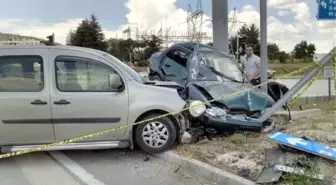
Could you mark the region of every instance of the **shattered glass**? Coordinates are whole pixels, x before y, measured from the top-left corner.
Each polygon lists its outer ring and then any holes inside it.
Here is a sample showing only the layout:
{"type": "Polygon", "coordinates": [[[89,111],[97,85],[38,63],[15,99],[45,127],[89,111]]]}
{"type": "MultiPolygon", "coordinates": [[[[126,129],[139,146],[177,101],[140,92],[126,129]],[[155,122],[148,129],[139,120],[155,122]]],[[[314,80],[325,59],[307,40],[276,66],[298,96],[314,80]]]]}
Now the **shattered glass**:
{"type": "MultiPolygon", "coordinates": [[[[242,71],[239,67],[239,65],[234,59],[229,57],[222,53],[214,50],[202,50],[194,53],[191,57],[187,64],[188,74],[188,81],[232,81],[243,82],[245,77],[242,71]],[[210,70],[209,67],[214,69],[219,72],[228,77],[223,79],[210,70]]],[[[245,79],[246,83],[248,81],[245,79]]]]}

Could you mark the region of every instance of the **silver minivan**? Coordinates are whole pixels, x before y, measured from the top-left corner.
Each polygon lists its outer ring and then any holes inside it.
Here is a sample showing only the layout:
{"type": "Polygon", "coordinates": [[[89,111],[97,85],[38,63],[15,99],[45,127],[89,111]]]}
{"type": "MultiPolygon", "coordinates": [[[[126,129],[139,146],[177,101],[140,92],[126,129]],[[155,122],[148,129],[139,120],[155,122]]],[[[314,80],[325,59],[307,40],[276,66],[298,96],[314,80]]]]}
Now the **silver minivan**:
{"type": "Polygon", "coordinates": [[[48,46],[44,45],[28,46],[0,46],[0,144],[2,152],[12,152],[30,148],[43,144],[55,142],[125,125],[127,126],[113,132],[81,141],[48,148],[45,150],[86,149],[121,148],[138,146],[146,152],[151,153],[161,152],[170,148],[176,140],[181,140],[181,136],[184,135],[189,126],[182,113],[172,115],[137,125],[133,123],[170,112],[176,112],[186,107],[187,103],[179,95],[176,89],[157,86],[153,83],[146,83],[138,73],[114,57],[107,53],[92,49],[69,46],[48,46]]]}

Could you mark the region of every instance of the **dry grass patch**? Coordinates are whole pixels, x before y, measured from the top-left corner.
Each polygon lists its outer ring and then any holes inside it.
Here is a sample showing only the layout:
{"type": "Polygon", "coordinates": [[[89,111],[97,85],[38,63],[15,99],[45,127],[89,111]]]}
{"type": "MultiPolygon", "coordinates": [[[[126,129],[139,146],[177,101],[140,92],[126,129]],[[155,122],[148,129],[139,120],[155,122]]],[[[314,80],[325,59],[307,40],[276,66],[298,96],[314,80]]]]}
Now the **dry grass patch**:
{"type": "MultiPolygon", "coordinates": [[[[266,148],[277,146],[277,145],[269,141],[268,134],[262,133],[243,132],[225,136],[219,136],[205,142],[203,141],[198,144],[188,145],[182,145],[177,147],[176,152],[187,157],[192,157],[222,169],[241,176],[251,180],[256,180],[264,165],[264,152],[266,148]]],[[[329,142],[326,137],[333,134],[336,134],[335,108],[333,108],[333,104],[327,103],[319,106],[323,109],[321,116],[307,119],[300,119],[291,123],[284,123],[282,126],[285,132],[300,137],[306,136],[308,138],[327,145],[329,146],[336,147],[336,142],[329,142]]],[[[335,164],[321,158],[317,156],[319,167],[319,169],[322,169],[322,173],[328,177],[326,178],[336,180],[335,174],[335,164]]],[[[303,177],[297,176],[286,177],[287,182],[294,182],[303,177]]],[[[284,120],[276,119],[277,124],[284,120]]],[[[298,155],[289,153],[289,155],[298,155]]],[[[305,108],[312,106],[308,105],[305,108]]]]}

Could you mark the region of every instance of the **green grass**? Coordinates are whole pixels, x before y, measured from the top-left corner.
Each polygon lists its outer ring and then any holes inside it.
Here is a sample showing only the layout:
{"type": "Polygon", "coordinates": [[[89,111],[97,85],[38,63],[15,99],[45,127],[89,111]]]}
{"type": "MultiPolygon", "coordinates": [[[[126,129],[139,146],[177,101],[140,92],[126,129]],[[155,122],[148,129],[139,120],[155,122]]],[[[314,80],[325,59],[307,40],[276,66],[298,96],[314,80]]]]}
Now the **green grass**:
{"type": "Polygon", "coordinates": [[[315,160],[311,161],[309,161],[308,168],[304,169],[303,170],[306,175],[297,174],[293,174],[289,173],[284,176],[284,180],[282,183],[282,184],[295,185],[322,185],[324,184],[323,181],[313,178],[307,176],[312,176],[316,175],[321,174],[321,169],[317,166],[319,166],[317,161],[315,160]]]}
{"type": "MultiPolygon", "coordinates": [[[[304,67],[313,64],[311,63],[284,63],[286,64],[280,63],[270,63],[272,64],[268,64],[268,68],[269,68],[276,71],[276,77],[278,77],[292,72],[300,69],[304,67]]],[[[295,76],[299,77],[307,73],[311,68],[307,68],[299,73],[295,74],[295,76]]]]}
{"type": "Polygon", "coordinates": [[[227,137],[228,138],[226,138],[228,142],[238,145],[244,144],[247,143],[247,135],[243,133],[236,133],[232,135],[227,137]]]}
{"type": "Polygon", "coordinates": [[[5,41],[13,39],[16,40],[41,40],[41,39],[34,37],[28,36],[24,36],[16,34],[4,33],[0,32],[0,41],[5,41]]]}
{"type": "MultiPolygon", "coordinates": [[[[314,103],[301,105],[302,109],[306,110],[309,109],[320,109],[324,111],[331,111],[336,110],[336,99],[335,97],[330,100],[322,101],[314,103]]],[[[291,109],[295,110],[299,109],[299,106],[300,104],[298,100],[291,105],[291,109]]]]}

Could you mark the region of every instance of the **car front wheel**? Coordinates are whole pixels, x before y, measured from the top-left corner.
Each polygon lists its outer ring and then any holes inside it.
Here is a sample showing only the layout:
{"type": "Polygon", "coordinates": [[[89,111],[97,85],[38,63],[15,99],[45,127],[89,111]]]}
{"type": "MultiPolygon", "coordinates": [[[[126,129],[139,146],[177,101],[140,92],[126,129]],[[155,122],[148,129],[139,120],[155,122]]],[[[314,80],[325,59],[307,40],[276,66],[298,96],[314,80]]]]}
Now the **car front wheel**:
{"type": "MultiPolygon", "coordinates": [[[[176,134],[177,134],[175,126],[171,120],[167,117],[163,117],[137,126],[135,133],[136,142],[140,148],[144,151],[148,153],[158,153],[163,152],[171,148],[176,138],[176,134]]],[[[156,114],[153,114],[149,116],[144,118],[144,120],[158,116],[160,116],[156,114]]]]}

